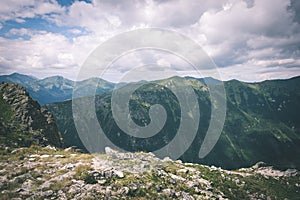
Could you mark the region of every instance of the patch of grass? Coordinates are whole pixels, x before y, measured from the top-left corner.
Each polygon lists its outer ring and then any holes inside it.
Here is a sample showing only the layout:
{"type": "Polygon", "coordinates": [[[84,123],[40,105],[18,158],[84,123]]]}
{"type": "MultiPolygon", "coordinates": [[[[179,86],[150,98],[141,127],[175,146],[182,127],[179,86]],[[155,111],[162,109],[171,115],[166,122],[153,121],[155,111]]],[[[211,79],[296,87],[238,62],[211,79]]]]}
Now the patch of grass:
{"type": "Polygon", "coordinates": [[[88,172],[94,169],[91,166],[87,165],[80,165],[75,168],[75,174],[73,178],[79,180],[85,180],[83,181],[87,184],[93,184],[97,183],[97,180],[88,172]]]}
{"type": "Polygon", "coordinates": [[[70,180],[66,179],[61,181],[55,182],[52,184],[50,184],[52,185],[48,188],[54,191],[64,190],[64,188],[68,187],[70,184],[70,180]]]}

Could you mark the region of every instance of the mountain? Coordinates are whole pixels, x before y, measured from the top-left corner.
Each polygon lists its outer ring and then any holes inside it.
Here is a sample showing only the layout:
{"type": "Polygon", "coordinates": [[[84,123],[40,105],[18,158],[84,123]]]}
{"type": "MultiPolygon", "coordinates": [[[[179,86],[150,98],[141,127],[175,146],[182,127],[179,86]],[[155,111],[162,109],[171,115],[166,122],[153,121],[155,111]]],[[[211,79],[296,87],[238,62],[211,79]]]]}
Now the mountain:
{"type": "MultiPolygon", "coordinates": [[[[226,93],[227,108],[225,124],[221,135],[216,145],[213,149],[205,158],[201,159],[197,156],[210,122],[211,107],[215,105],[210,101],[209,89],[205,83],[194,78],[188,77],[184,79],[190,82],[198,99],[200,114],[199,128],[196,136],[189,148],[181,157],[180,159],[186,162],[198,163],[219,166],[228,169],[233,169],[251,166],[257,162],[262,161],[279,168],[295,168],[300,169],[300,161],[298,155],[300,155],[300,87],[300,77],[296,77],[288,80],[278,80],[266,81],[258,83],[246,83],[234,80],[224,82],[226,93]]],[[[111,103],[111,93],[108,93],[96,96],[95,102],[97,118],[103,130],[108,138],[117,146],[123,147],[129,151],[151,151],[164,146],[170,142],[174,137],[180,125],[180,106],[177,98],[168,88],[155,84],[158,82],[149,82],[138,89],[133,93],[130,99],[130,116],[135,123],[141,126],[144,126],[150,123],[149,111],[150,105],[161,104],[165,109],[168,117],[165,125],[157,135],[149,138],[137,138],[132,136],[128,136],[124,131],[120,129],[112,116],[111,103]]],[[[70,146],[74,145],[84,148],[79,137],[74,124],[72,113],[72,101],[63,102],[45,105],[53,113],[66,144],[70,146]]],[[[164,85],[183,79],[179,77],[175,77],[159,81],[164,85]]],[[[129,84],[125,87],[133,87],[135,84],[129,84]]],[[[216,85],[219,83],[214,81],[216,85]]]]}
{"type": "Polygon", "coordinates": [[[24,87],[29,93],[32,98],[36,100],[42,105],[49,103],[58,102],[73,98],[72,97],[74,84],[77,84],[78,90],[80,91],[80,95],[83,96],[93,95],[95,91],[92,91],[95,85],[97,85],[96,94],[101,94],[109,91],[113,89],[115,85],[112,83],[99,78],[91,78],[86,80],[80,81],[73,81],[65,78],[61,76],[55,76],[49,77],[42,79],[38,79],[34,77],[20,74],[16,73],[12,73],[14,74],[0,76],[0,82],[9,82],[18,84],[24,87]]]}
{"type": "Polygon", "coordinates": [[[34,82],[39,79],[32,76],[25,75],[17,73],[13,73],[9,75],[4,75],[0,76],[0,82],[10,82],[15,83],[20,85],[25,84],[30,84],[34,82]]]}
{"type": "Polygon", "coordinates": [[[0,164],[1,168],[0,185],[0,199],[124,199],[182,199],[186,200],[203,199],[221,200],[236,199],[299,199],[300,176],[299,171],[292,169],[281,171],[261,162],[251,167],[230,171],[215,167],[189,163],[183,163],[179,160],[173,161],[168,158],[160,159],[156,157],[151,153],[140,152],[134,153],[122,153],[109,148],[105,148],[106,154],[84,154],[76,152],[71,148],[63,150],[50,147],[43,148],[36,146],[30,148],[0,149],[0,164]]]}
{"type": "Polygon", "coordinates": [[[54,121],[53,117],[46,109],[41,107],[38,103],[31,98],[25,90],[25,89],[15,84],[9,83],[0,83],[0,106],[1,110],[0,117],[0,145],[7,147],[15,147],[35,145],[41,145],[43,146],[50,145],[58,147],[62,147],[63,146],[61,138],[56,125],[54,121]]]}

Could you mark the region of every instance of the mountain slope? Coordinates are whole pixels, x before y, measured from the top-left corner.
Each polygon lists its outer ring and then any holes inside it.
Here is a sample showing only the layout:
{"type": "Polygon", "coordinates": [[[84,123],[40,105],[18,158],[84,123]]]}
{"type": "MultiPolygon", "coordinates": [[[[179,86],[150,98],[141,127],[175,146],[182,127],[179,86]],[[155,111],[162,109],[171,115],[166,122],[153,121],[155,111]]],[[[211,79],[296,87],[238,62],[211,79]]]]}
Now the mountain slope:
{"type": "MultiPolygon", "coordinates": [[[[237,168],[246,166],[250,166],[261,160],[269,164],[282,168],[286,168],[291,167],[300,169],[300,161],[298,155],[300,155],[300,130],[299,123],[300,115],[299,111],[300,87],[300,76],[289,80],[268,81],[260,83],[245,83],[235,80],[224,82],[227,96],[227,114],[224,127],[219,141],[209,155],[203,159],[198,159],[198,154],[210,121],[211,104],[208,89],[203,81],[199,81],[193,78],[185,78],[190,82],[193,87],[198,99],[200,110],[200,119],[199,128],[196,137],[189,149],[185,152],[181,158],[183,161],[221,166],[225,168],[237,168]]],[[[176,99],[167,89],[155,86],[155,83],[149,83],[135,91],[131,98],[130,103],[131,118],[139,125],[144,125],[150,123],[149,112],[150,105],[157,104],[163,105],[167,112],[169,119],[164,127],[155,137],[144,139],[129,137],[118,127],[112,116],[110,101],[111,97],[110,93],[97,96],[95,101],[97,116],[100,124],[107,136],[114,144],[118,146],[122,145],[130,151],[151,151],[155,148],[161,147],[167,144],[174,136],[178,129],[178,111],[180,108],[176,99]]],[[[62,133],[67,145],[75,145],[83,147],[77,133],[72,117],[72,108],[71,101],[47,105],[47,108],[53,113],[58,125],[59,129],[62,133]]],[[[165,84],[171,81],[176,81],[176,77],[170,79],[160,80],[165,84]]]]}
{"type": "Polygon", "coordinates": [[[77,85],[80,91],[80,96],[87,96],[92,95],[96,92],[90,89],[97,85],[96,94],[101,94],[109,91],[114,88],[114,84],[99,78],[91,78],[86,80],[80,81],[73,81],[65,78],[61,76],[55,76],[49,77],[42,79],[38,79],[34,77],[29,76],[16,73],[12,73],[14,74],[0,76],[0,82],[9,82],[18,84],[24,87],[29,93],[32,98],[36,100],[42,105],[49,103],[58,102],[73,98],[72,96],[74,84],[78,84],[77,85]]]}
{"type": "Polygon", "coordinates": [[[47,145],[52,145],[58,147],[62,147],[62,142],[58,131],[52,115],[44,108],[41,108],[39,104],[35,101],[31,99],[26,91],[21,87],[15,84],[9,83],[0,83],[0,106],[1,110],[0,117],[0,142],[1,146],[13,146],[17,147],[22,146],[29,146],[34,144],[46,146],[47,145]]]}
{"type": "Polygon", "coordinates": [[[0,164],[1,168],[0,185],[0,199],[126,199],[183,199],[187,200],[200,199],[218,200],[235,199],[298,199],[300,190],[300,176],[297,170],[290,169],[283,171],[278,170],[260,163],[248,168],[230,171],[219,168],[171,160],[167,158],[159,159],[151,153],[140,152],[136,153],[121,153],[106,147],[106,154],[83,154],[67,149],[63,151],[50,148],[35,147],[31,148],[14,149],[13,153],[0,149],[0,164]]]}

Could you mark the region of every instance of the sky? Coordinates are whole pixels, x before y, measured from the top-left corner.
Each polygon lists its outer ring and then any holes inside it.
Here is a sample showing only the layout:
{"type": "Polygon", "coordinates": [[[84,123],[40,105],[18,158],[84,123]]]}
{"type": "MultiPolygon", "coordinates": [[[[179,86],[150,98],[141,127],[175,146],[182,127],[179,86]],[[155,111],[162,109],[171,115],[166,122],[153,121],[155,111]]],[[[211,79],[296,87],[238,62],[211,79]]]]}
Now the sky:
{"type": "MultiPolygon", "coordinates": [[[[149,28],[153,27],[176,31],[190,38],[200,45],[217,66],[222,80],[236,79],[249,82],[276,79],[288,78],[300,75],[300,0],[164,0],[129,0],[125,1],[109,0],[88,0],[84,1],[64,0],[0,0],[0,74],[8,74],[16,72],[35,76],[41,78],[56,75],[61,75],[67,78],[75,80],[84,62],[95,48],[109,39],[124,32],[141,28],[149,28]]],[[[144,52],[134,52],[124,56],[112,66],[110,71],[104,78],[114,82],[123,74],[125,69],[137,66],[146,66],[148,63],[167,66],[171,63],[179,69],[181,75],[200,76],[173,55],[155,51],[146,51],[144,52]]]]}

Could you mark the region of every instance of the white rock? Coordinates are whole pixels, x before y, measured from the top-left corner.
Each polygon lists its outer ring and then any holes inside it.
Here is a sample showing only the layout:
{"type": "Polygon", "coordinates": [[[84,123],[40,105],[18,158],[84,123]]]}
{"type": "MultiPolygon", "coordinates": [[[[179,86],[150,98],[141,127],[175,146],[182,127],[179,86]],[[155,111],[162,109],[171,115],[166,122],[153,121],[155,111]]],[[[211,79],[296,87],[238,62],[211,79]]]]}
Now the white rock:
{"type": "Polygon", "coordinates": [[[119,178],[124,178],[124,173],[121,171],[115,170],[113,171],[115,175],[119,178]]]}
{"type": "Polygon", "coordinates": [[[40,158],[49,158],[51,156],[46,154],[45,155],[41,155],[40,158]]]}
{"type": "Polygon", "coordinates": [[[65,156],[63,155],[54,155],[55,158],[65,158],[65,156]]]}
{"type": "Polygon", "coordinates": [[[37,154],[32,154],[27,157],[32,158],[36,158],[40,156],[37,154]]]}
{"type": "Polygon", "coordinates": [[[162,161],[165,162],[171,162],[173,160],[168,157],[165,157],[165,159],[164,157],[162,161]]]}

